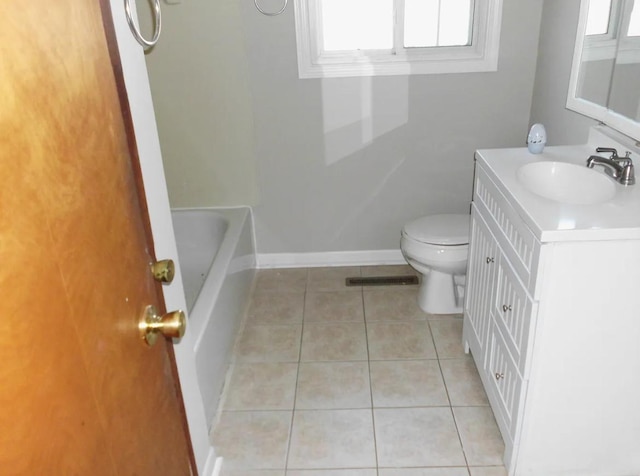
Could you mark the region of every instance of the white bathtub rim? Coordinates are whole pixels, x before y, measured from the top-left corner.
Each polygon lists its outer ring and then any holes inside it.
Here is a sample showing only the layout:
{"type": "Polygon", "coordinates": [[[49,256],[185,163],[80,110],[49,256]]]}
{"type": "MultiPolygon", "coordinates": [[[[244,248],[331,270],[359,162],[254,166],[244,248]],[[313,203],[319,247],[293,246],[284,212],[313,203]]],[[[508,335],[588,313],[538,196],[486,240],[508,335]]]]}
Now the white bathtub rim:
{"type": "MultiPolygon", "coordinates": [[[[228,273],[231,271],[231,263],[235,256],[242,231],[246,222],[248,214],[248,210],[244,208],[244,214],[236,213],[240,216],[225,216],[228,220],[228,227],[224,236],[223,241],[219,248],[205,280],[192,309],[192,314],[198,316],[204,316],[194,346],[194,351],[197,352],[202,342],[206,329],[207,329],[214,314],[214,309],[218,301],[221,290],[228,273]],[[207,295],[206,299],[200,299],[200,295],[207,295]]],[[[232,209],[222,209],[207,209],[219,212],[224,215],[224,210],[241,210],[240,208],[232,209]]]]}
{"type": "MultiPolygon", "coordinates": [[[[203,337],[213,315],[213,311],[228,272],[231,268],[231,264],[236,252],[240,237],[250,212],[250,207],[190,207],[188,208],[176,208],[171,210],[176,212],[187,211],[209,211],[218,213],[228,220],[228,226],[218,250],[210,267],[189,316],[188,325],[192,316],[198,316],[202,319],[190,325],[196,325],[194,332],[197,332],[193,350],[197,352],[202,342],[203,337]],[[208,299],[199,299],[204,293],[208,299]]],[[[247,261],[248,266],[255,267],[255,262],[247,261]]]]}

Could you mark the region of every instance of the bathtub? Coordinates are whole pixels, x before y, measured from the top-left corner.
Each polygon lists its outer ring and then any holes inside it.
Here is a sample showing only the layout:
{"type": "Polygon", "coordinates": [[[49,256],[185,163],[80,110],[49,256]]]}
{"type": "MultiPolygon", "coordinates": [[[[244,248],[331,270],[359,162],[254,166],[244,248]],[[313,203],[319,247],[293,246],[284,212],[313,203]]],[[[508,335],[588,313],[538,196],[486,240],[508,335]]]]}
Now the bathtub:
{"type": "Polygon", "coordinates": [[[229,364],[233,345],[244,315],[255,273],[256,261],[250,208],[236,208],[173,209],[172,216],[178,251],[178,257],[188,308],[188,329],[195,337],[194,351],[197,377],[209,426],[213,422],[229,364]]]}

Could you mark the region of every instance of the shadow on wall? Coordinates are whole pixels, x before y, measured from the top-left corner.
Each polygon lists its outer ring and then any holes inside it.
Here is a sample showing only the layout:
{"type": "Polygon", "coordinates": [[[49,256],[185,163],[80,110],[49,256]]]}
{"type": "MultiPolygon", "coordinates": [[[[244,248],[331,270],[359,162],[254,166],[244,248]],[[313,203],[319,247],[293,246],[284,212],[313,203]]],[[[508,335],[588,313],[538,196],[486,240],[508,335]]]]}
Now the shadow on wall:
{"type": "MultiPolygon", "coordinates": [[[[344,187],[353,191],[350,203],[336,204],[330,208],[338,212],[332,219],[334,223],[333,229],[329,230],[318,224],[314,234],[324,235],[324,241],[331,243],[339,242],[340,238],[351,235],[357,236],[358,230],[352,228],[382,194],[389,183],[407,159],[400,149],[382,156],[375,153],[386,142],[391,150],[402,135],[401,129],[408,123],[408,81],[405,77],[403,83],[405,93],[401,92],[402,88],[392,101],[385,105],[384,114],[380,114],[378,108],[374,104],[374,79],[369,76],[342,81],[321,81],[321,106],[323,126],[323,135],[324,163],[328,170],[327,184],[329,191],[344,187]],[[360,177],[364,180],[352,180],[351,184],[339,184],[345,172],[348,177],[360,177]],[[337,174],[330,171],[333,166],[338,166],[337,174]]],[[[317,210],[321,215],[323,210],[317,210]]]]}
{"type": "Polygon", "coordinates": [[[323,81],[321,85],[323,129],[324,133],[324,159],[326,165],[330,165],[361,150],[372,144],[375,139],[405,125],[408,121],[408,78],[404,77],[403,83],[398,94],[386,104],[384,114],[380,114],[378,110],[374,116],[373,77],[362,77],[349,82],[341,81],[323,81]]]}

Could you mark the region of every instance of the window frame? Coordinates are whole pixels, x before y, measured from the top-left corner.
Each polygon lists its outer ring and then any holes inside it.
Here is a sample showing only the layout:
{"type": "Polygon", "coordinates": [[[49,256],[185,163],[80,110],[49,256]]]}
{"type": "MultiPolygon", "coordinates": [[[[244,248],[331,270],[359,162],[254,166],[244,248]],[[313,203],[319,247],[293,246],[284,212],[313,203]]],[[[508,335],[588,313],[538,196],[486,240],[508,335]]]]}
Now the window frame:
{"type": "Polygon", "coordinates": [[[620,0],[612,0],[608,24],[608,31],[603,34],[597,34],[585,35],[584,42],[584,61],[593,61],[604,60],[614,58],[616,54],[619,32],[619,20],[621,4],[620,0]]]}
{"type": "Polygon", "coordinates": [[[631,4],[622,0],[612,0],[608,32],[603,34],[584,35],[582,56],[581,61],[587,62],[614,59],[616,63],[636,63],[640,62],[640,36],[628,36],[627,31],[629,26],[628,21],[621,20],[631,14],[630,10],[631,4]]]}
{"type": "Polygon", "coordinates": [[[322,30],[321,25],[320,0],[294,0],[297,49],[299,78],[349,77],[391,75],[461,73],[497,71],[503,0],[475,0],[472,25],[471,46],[451,46],[420,48],[406,48],[402,46],[404,0],[394,0],[394,41],[395,47],[391,50],[358,50],[339,52],[324,52],[320,49],[322,30]]]}

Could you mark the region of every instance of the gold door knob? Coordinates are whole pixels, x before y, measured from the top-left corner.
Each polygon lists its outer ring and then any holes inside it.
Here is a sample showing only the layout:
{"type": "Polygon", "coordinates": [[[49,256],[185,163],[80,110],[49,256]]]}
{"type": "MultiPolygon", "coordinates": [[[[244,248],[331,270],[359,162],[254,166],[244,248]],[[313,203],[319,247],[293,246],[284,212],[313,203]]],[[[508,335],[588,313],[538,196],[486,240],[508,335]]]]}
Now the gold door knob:
{"type": "Polygon", "coordinates": [[[161,260],[151,264],[151,269],[154,279],[160,282],[167,283],[171,283],[174,277],[175,273],[175,265],[172,259],[166,259],[165,260],[161,260]]]}
{"type": "Polygon", "coordinates": [[[153,346],[157,339],[159,333],[168,338],[181,338],[184,334],[186,327],[186,317],[184,312],[180,310],[171,312],[160,316],[154,306],[150,305],[146,307],[142,317],[139,322],[139,327],[141,338],[144,339],[149,346],[153,346]]]}

